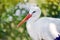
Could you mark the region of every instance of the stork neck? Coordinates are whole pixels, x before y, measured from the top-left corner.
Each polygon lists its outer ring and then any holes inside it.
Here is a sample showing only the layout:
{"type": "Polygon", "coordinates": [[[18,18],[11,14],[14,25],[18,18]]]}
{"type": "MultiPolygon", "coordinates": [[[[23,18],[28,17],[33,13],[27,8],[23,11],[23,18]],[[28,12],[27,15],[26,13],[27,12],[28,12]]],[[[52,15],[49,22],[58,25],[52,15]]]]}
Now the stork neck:
{"type": "Polygon", "coordinates": [[[39,18],[40,15],[38,15],[34,17],[32,16],[27,22],[27,24],[32,24],[36,22],[39,18]]]}

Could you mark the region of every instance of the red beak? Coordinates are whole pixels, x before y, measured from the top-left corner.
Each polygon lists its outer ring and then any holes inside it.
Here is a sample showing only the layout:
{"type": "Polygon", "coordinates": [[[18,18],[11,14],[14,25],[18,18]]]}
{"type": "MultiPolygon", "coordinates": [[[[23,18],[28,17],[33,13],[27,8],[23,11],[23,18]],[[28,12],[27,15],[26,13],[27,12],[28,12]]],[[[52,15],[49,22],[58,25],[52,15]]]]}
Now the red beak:
{"type": "Polygon", "coordinates": [[[16,26],[18,27],[22,25],[24,23],[33,15],[31,14],[27,14],[27,16],[16,26]]]}

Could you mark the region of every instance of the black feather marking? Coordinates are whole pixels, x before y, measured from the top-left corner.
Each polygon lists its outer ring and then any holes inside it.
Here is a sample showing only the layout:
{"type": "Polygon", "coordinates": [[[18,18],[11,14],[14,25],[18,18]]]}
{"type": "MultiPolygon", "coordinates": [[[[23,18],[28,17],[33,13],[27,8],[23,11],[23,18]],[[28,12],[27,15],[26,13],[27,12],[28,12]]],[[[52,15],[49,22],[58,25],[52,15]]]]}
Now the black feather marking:
{"type": "Polygon", "coordinates": [[[60,40],[60,35],[57,35],[59,36],[54,39],[55,40],[60,40]]]}

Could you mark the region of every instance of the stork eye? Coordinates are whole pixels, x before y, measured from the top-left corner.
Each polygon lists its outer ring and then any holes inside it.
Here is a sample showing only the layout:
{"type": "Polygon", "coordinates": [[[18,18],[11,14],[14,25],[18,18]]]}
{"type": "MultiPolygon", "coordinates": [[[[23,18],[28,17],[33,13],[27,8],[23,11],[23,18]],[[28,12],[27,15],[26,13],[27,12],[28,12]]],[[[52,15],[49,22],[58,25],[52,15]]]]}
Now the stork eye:
{"type": "Polygon", "coordinates": [[[35,11],[31,12],[33,13],[37,12],[35,11]]]}

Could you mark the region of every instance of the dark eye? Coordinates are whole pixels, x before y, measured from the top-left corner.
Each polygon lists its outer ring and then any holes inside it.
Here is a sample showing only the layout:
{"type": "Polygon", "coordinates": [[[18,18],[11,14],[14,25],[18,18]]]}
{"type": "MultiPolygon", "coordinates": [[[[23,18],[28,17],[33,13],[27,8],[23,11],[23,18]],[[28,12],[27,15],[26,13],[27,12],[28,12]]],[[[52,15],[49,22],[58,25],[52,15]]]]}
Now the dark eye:
{"type": "Polygon", "coordinates": [[[35,11],[31,12],[33,13],[37,12],[35,11]]]}

